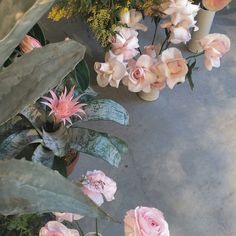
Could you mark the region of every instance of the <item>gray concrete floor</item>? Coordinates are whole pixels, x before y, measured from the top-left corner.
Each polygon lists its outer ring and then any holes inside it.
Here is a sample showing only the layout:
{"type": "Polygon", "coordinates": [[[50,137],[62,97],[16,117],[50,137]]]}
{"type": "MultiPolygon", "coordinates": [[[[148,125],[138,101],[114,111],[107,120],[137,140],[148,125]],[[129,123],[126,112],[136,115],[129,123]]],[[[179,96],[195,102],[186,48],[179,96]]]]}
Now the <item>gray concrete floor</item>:
{"type": "MultiPolygon", "coordinates": [[[[103,205],[105,209],[113,214],[117,219],[122,220],[126,211],[139,205],[156,207],[163,211],[169,224],[171,236],[236,236],[236,230],[236,96],[236,49],[235,45],[236,37],[236,16],[235,9],[236,5],[235,0],[230,9],[217,14],[213,25],[212,32],[226,33],[231,38],[232,46],[231,50],[223,59],[221,68],[208,72],[204,69],[195,72],[194,76],[195,88],[192,93],[187,82],[177,87],[172,91],[167,89],[162,92],[160,98],[154,102],[145,102],[139,99],[136,94],[128,92],[126,88],[114,89],[108,87],[103,89],[98,87],[93,77],[93,87],[100,93],[99,97],[113,99],[126,107],[130,115],[130,124],[127,128],[108,122],[96,122],[86,123],[85,126],[99,130],[106,131],[123,138],[129,145],[129,153],[123,160],[119,169],[113,168],[101,161],[83,155],[72,178],[76,178],[87,170],[100,169],[117,181],[118,189],[115,201],[103,205]]],[[[73,36],[80,40],[90,47],[87,57],[91,60],[102,61],[103,55],[95,41],[86,29],[83,24],[78,21],[53,23],[46,19],[42,19],[42,25],[50,41],[59,41],[64,39],[66,35],[73,36]]],[[[100,231],[105,236],[123,236],[123,225],[106,222],[100,222],[100,231]]],[[[85,219],[81,221],[86,232],[91,231],[96,227],[92,219],[85,219]]],[[[144,42],[150,40],[151,34],[142,37],[144,42]]],[[[203,66],[201,59],[199,65],[203,66]]]]}

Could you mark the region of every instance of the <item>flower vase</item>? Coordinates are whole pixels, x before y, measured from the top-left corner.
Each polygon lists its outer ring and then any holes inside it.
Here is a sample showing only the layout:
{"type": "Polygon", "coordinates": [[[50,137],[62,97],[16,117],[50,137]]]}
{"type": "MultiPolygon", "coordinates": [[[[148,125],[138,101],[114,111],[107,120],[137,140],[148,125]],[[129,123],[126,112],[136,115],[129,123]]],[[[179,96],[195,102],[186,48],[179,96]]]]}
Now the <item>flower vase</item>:
{"type": "Polygon", "coordinates": [[[215,12],[203,9],[200,9],[196,18],[197,22],[198,31],[193,31],[192,33],[192,37],[188,44],[187,45],[188,50],[193,53],[201,53],[203,50],[200,45],[198,41],[210,33],[211,27],[214,19],[215,13],[215,12]]]}
{"type": "Polygon", "coordinates": [[[152,92],[146,93],[142,91],[138,93],[138,95],[142,100],[147,101],[154,101],[158,99],[159,95],[159,90],[154,89],[152,90],[150,91],[152,92]]]}
{"type": "Polygon", "coordinates": [[[85,235],[86,236],[98,236],[96,235],[100,236],[104,236],[103,235],[99,233],[97,235],[96,232],[90,232],[85,235]]]}

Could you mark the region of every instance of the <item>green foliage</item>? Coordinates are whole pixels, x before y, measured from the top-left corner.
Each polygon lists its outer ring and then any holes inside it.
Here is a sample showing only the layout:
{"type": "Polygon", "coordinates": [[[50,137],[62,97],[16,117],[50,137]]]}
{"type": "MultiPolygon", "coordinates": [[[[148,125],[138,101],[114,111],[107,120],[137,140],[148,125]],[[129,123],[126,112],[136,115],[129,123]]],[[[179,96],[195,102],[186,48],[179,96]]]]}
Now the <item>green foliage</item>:
{"type": "Polygon", "coordinates": [[[12,231],[18,234],[16,235],[19,236],[31,236],[38,235],[38,231],[37,227],[35,227],[41,219],[41,217],[40,215],[32,214],[24,214],[26,215],[16,216],[11,216],[7,217],[1,216],[0,219],[0,235],[8,236],[6,235],[11,234],[12,231]]]}
{"type": "Polygon", "coordinates": [[[192,78],[192,73],[196,65],[196,59],[194,59],[194,60],[191,64],[190,62],[187,64],[188,68],[188,72],[186,76],[188,80],[189,84],[190,87],[193,92],[194,86],[194,84],[192,78]]]}
{"type": "Polygon", "coordinates": [[[58,173],[40,164],[22,160],[16,160],[12,160],[0,161],[0,181],[1,185],[0,200],[0,214],[7,216],[26,213],[32,213],[39,212],[37,213],[54,212],[66,212],[77,213],[85,216],[96,217],[110,220],[112,218],[108,215],[89,198],[83,194],[79,187],[68,180],[58,173]]]}

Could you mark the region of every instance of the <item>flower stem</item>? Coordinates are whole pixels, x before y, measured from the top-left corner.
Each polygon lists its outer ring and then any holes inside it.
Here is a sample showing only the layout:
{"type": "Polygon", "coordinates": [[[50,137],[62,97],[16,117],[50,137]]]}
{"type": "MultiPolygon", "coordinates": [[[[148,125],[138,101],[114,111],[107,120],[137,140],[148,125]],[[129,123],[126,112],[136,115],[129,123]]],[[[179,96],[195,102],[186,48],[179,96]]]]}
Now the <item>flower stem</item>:
{"type": "Polygon", "coordinates": [[[186,60],[188,60],[192,58],[195,58],[204,54],[204,51],[198,54],[193,55],[186,58],[186,60]]]}
{"type": "Polygon", "coordinates": [[[96,236],[100,236],[98,234],[98,219],[96,217],[96,236]]]}

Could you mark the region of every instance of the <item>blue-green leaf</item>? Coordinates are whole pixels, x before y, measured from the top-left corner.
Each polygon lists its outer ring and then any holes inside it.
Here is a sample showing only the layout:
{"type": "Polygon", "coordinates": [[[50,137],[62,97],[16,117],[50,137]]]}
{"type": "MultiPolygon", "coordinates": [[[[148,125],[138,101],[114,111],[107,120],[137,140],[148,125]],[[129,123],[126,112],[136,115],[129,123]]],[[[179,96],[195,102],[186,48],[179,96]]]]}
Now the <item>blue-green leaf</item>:
{"type": "MultiPolygon", "coordinates": [[[[125,108],[112,100],[108,99],[100,99],[98,100],[94,100],[88,103],[88,105],[84,107],[86,114],[85,120],[91,121],[92,120],[104,120],[113,121],[118,123],[122,125],[128,125],[129,123],[129,115],[125,108]]],[[[76,123],[76,118],[72,121],[76,123]]]]}
{"type": "Polygon", "coordinates": [[[0,214],[5,215],[11,215],[27,213],[61,212],[67,212],[76,213],[81,215],[101,218],[110,220],[112,218],[106,213],[91,200],[81,192],[80,188],[65,178],[56,171],[54,171],[38,163],[22,160],[7,160],[5,161],[0,161],[0,185],[1,189],[0,196],[0,214]]]}
{"type": "Polygon", "coordinates": [[[106,133],[99,132],[92,130],[84,128],[73,128],[69,129],[70,132],[71,148],[75,149],[79,151],[90,155],[101,159],[116,167],[118,167],[124,153],[126,153],[128,149],[126,143],[120,139],[116,137],[110,135],[106,133]]]}

